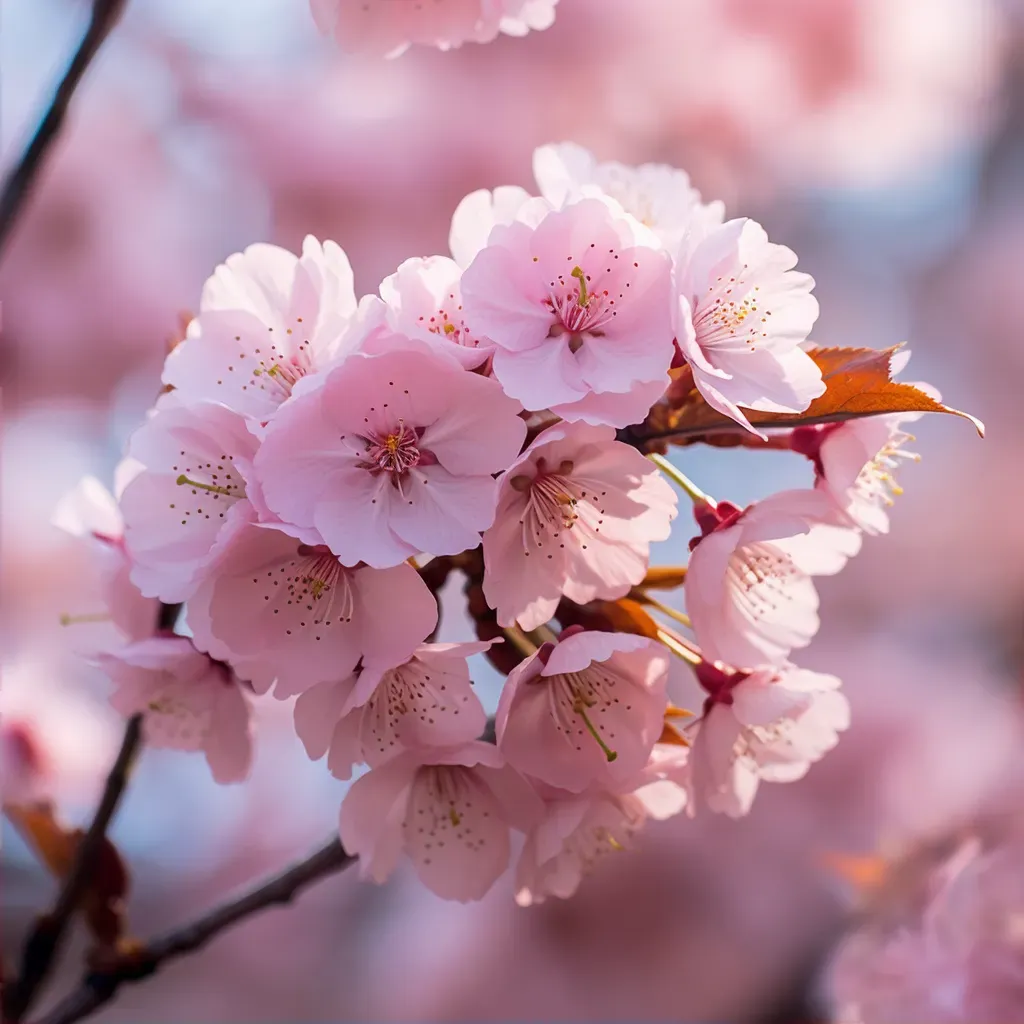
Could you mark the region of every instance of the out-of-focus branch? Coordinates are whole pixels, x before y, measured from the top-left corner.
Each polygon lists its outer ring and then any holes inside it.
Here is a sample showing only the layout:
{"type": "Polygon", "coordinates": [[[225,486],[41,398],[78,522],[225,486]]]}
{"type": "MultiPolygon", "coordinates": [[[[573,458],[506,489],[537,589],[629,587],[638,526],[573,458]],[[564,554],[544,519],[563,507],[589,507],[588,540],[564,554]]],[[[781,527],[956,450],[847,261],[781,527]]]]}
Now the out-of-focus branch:
{"type": "Polygon", "coordinates": [[[141,715],[134,715],[127,723],[120,751],[107,777],[101,799],[88,830],[78,846],[72,866],[64,881],[53,909],[37,919],[23,949],[20,971],[16,979],[4,988],[3,1013],[5,1022],[19,1022],[28,1011],[40,987],[45,980],[59,951],[70,922],[91,882],[107,830],[120,802],[141,743],[141,715]]]}
{"type": "Polygon", "coordinates": [[[7,241],[18,216],[44,164],[47,155],[61,129],[73,95],[86,71],[127,6],[127,0],[93,0],[90,22],[81,43],[58,86],[49,106],[21,158],[5,178],[0,196],[0,252],[7,241]]]}
{"type": "Polygon", "coordinates": [[[345,851],[338,838],[334,838],[314,854],[238,897],[215,908],[194,921],[127,953],[117,955],[108,963],[99,965],[83,979],[82,984],[35,1024],[71,1024],[87,1016],[113,999],[122,984],[139,981],[155,973],[166,962],[196,951],[222,932],[253,914],[273,905],[289,903],[302,890],[319,879],[343,870],[357,859],[345,851]]]}

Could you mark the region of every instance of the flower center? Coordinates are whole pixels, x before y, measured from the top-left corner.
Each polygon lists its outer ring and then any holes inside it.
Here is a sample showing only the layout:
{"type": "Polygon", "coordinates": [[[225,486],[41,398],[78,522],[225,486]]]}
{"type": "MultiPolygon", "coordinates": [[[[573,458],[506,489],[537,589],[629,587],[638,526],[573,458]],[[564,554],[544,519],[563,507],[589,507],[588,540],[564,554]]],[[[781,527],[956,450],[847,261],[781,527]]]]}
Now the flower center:
{"type": "Polygon", "coordinates": [[[411,428],[400,420],[398,425],[386,433],[371,433],[362,437],[365,447],[365,459],[359,464],[374,473],[386,472],[392,474],[396,486],[403,475],[416,466],[436,464],[436,457],[429,451],[420,447],[423,428],[411,428]]]}
{"type": "Polygon", "coordinates": [[[768,336],[768,319],[772,314],[770,310],[764,309],[758,293],[760,288],[744,278],[748,268],[745,264],[737,277],[719,276],[708,288],[705,295],[693,299],[693,322],[699,346],[724,347],[734,350],[745,348],[755,352],[757,343],[768,336]]]}
{"type": "Polygon", "coordinates": [[[760,618],[766,614],[778,612],[780,603],[792,600],[788,584],[800,575],[791,558],[772,545],[753,543],[734,552],[730,558],[727,570],[727,578],[740,610],[752,618],[760,618]]]}
{"type": "MultiPolygon", "coordinates": [[[[622,679],[605,665],[594,663],[582,671],[537,678],[538,683],[547,684],[551,713],[557,728],[579,750],[583,750],[579,741],[587,734],[599,746],[608,762],[613,762],[618,756],[607,740],[615,739],[615,733],[601,722],[600,717],[621,701],[617,693],[624,692],[622,679]]],[[[631,705],[626,704],[625,711],[632,710],[631,705]]]]}
{"type": "Polygon", "coordinates": [[[899,466],[899,460],[920,461],[920,456],[900,449],[905,442],[915,440],[914,436],[902,431],[894,431],[885,446],[862,469],[855,482],[854,486],[862,498],[890,506],[894,504],[893,498],[901,495],[903,490],[896,481],[894,474],[899,466]]]}
{"type": "Polygon", "coordinates": [[[332,621],[338,620],[346,622],[351,620],[354,607],[354,597],[349,572],[324,545],[313,546],[302,544],[299,548],[295,575],[286,580],[287,604],[305,605],[307,611],[313,612],[312,623],[330,625],[332,621]]]}
{"type": "Polygon", "coordinates": [[[600,335],[602,326],[618,314],[614,309],[615,300],[610,298],[607,290],[592,291],[589,286],[592,278],[577,264],[569,274],[568,280],[560,273],[554,281],[549,282],[549,296],[547,304],[556,317],[556,322],[549,331],[549,337],[562,337],[568,334],[570,351],[576,353],[583,344],[585,334],[600,335]]]}

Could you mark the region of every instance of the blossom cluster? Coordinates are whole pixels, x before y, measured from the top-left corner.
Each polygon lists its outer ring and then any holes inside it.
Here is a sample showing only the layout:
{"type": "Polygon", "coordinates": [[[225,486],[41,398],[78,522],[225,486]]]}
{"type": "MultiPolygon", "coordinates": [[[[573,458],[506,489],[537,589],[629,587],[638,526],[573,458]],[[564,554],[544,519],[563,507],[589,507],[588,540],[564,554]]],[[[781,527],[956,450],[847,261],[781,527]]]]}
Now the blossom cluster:
{"type": "Polygon", "coordinates": [[[726,220],[721,203],[705,203],[679,169],[599,163],[581,147],[564,143],[535,153],[536,195],[512,186],[467,195],[451,219],[450,254],[408,259],[371,294],[357,299],[349,260],[337,244],[307,238],[299,255],[262,243],[230,257],[208,279],[186,336],[165,359],[163,394],[131,439],[113,498],[90,480],[63,506],[62,521],[94,545],[107,573],[109,611],[128,643],[97,658],[114,683],[113,705],[127,715],[141,713],[150,744],[204,752],[215,780],[241,781],[251,764],[251,705],[257,696],[294,700],[294,723],[307,752],[343,781],[365,766],[341,803],[340,836],[365,876],[383,882],[404,853],[431,890],[456,901],[481,898],[510,865],[513,831],[523,834],[515,870],[519,903],[571,895],[599,855],[620,849],[646,820],[704,808],[736,816],[748,812],[760,783],[793,781],[833,746],[850,718],[838,679],[791,663],[819,627],[814,576],[835,574],[860,548],[862,533],[885,533],[906,416],[890,415],[772,431],[775,441],[809,458],[814,486],[778,493],[745,508],[707,497],[634,430],[663,399],[673,375],[688,371],[703,401],[760,444],[753,412],[800,413],[825,391],[821,368],[806,347],[818,311],[810,277],[795,270],[796,257],[750,219],[726,220]],[[495,629],[478,643],[437,643],[437,590],[426,583],[432,563],[473,571],[495,629]],[[678,506],[672,480],[692,497],[696,531],[685,576],[686,613],[661,602],[647,590],[651,543],[667,540],[678,506]],[[513,663],[492,723],[473,689],[468,659],[503,640],[513,663]],[[649,628],[629,633],[599,611],[628,596],[650,609],[649,628]],[[181,605],[186,629],[173,631],[181,605]]]}

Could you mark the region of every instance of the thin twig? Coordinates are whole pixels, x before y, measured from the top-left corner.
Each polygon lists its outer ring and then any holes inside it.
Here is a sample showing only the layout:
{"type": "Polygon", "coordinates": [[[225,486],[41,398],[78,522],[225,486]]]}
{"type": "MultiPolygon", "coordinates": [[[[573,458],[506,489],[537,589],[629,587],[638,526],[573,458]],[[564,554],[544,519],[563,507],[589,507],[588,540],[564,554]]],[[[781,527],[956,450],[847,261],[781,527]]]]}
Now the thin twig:
{"type": "Polygon", "coordinates": [[[17,218],[44,164],[47,155],[60,131],[74,93],[88,68],[125,9],[128,0],[93,0],[89,24],[82,41],[59,84],[48,108],[21,158],[5,179],[0,197],[0,251],[6,243],[17,218]]]}
{"type": "Polygon", "coordinates": [[[88,830],[77,848],[72,866],[64,881],[53,909],[47,914],[38,918],[26,942],[17,979],[4,991],[4,1021],[17,1022],[26,1014],[59,953],[61,945],[72,918],[90,884],[107,831],[126,787],[129,775],[141,742],[141,715],[136,715],[128,720],[119,753],[107,777],[102,797],[88,830]]]}
{"type": "Polygon", "coordinates": [[[110,965],[86,975],[82,984],[34,1024],[73,1024],[113,999],[121,985],[141,980],[153,974],[169,961],[196,951],[222,932],[253,914],[273,905],[289,903],[300,891],[319,879],[340,871],[352,864],[356,858],[345,851],[338,838],[334,838],[313,855],[265,881],[242,895],[206,913],[194,921],[153,940],[141,948],[119,957],[110,965]]]}

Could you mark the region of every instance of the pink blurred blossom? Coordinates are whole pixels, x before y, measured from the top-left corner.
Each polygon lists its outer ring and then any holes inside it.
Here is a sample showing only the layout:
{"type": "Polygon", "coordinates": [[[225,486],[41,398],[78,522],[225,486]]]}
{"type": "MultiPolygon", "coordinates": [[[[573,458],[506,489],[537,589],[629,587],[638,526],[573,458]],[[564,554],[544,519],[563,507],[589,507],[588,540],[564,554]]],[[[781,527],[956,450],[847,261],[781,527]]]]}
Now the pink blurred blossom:
{"type": "Polygon", "coordinates": [[[311,11],[321,33],[334,35],[343,49],[392,56],[400,55],[412,44],[422,44],[446,50],[468,41],[483,43],[492,41],[499,32],[515,36],[526,35],[529,31],[547,29],[554,21],[557,0],[403,0],[310,0],[311,11]]]}

